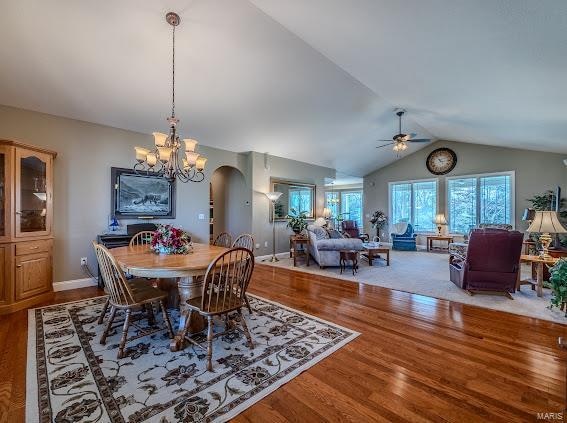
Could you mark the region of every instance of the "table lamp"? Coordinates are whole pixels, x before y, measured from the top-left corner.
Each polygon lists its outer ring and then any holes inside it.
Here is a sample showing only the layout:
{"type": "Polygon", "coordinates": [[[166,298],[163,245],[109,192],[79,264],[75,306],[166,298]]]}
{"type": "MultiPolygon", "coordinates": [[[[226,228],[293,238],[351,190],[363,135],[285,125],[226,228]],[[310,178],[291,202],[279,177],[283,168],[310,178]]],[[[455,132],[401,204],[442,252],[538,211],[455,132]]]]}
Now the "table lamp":
{"type": "Polygon", "coordinates": [[[325,207],[323,210],[322,215],[323,218],[325,219],[329,219],[331,216],[331,212],[330,208],[325,207]]]}
{"type": "Polygon", "coordinates": [[[539,257],[545,260],[551,259],[551,257],[548,252],[548,248],[552,240],[551,233],[557,234],[560,233],[567,233],[567,230],[560,224],[556,211],[536,211],[532,222],[526,232],[535,233],[541,233],[539,240],[542,246],[542,248],[539,257]]]}
{"type": "Polygon", "coordinates": [[[280,192],[266,192],[266,197],[271,201],[272,205],[272,221],[273,237],[272,241],[273,249],[272,256],[268,259],[263,261],[277,262],[280,260],[276,256],[276,243],[275,220],[275,204],[280,197],[284,193],[280,192]]]}
{"type": "Polygon", "coordinates": [[[444,214],[441,213],[436,215],[434,222],[437,226],[438,231],[438,235],[441,236],[441,230],[443,225],[447,225],[447,221],[444,215],[444,214]]]}

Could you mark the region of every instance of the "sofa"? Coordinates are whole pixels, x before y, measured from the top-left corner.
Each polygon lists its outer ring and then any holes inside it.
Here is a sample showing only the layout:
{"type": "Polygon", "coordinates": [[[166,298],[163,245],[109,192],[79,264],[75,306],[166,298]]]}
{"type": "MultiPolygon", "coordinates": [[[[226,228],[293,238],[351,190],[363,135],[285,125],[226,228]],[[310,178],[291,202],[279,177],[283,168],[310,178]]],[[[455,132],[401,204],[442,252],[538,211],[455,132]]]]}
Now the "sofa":
{"type": "Polygon", "coordinates": [[[336,230],[328,230],[323,227],[315,225],[308,225],[307,230],[309,238],[309,243],[308,250],[313,259],[318,263],[321,268],[339,266],[340,250],[353,250],[360,251],[363,249],[361,240],[357,238],[343,238],[336,230]]]}
{"type": "Polygon", "coordinates": [[[412,225],[408,223],[406,231],[402,234],[391,234],[392,242],[392,250],[417,251],[416,243],[416,239],[417,235],[414,231],[412,225]]]}
{"type": "Polygon", "coordinates": [[[515,292],[517,278],[520,267],[519,261],[523,242],[523,234],[517,231],[509,231],[501,229],[475,229],[471,234],[466,257],[456,256],[451,256],[449,265],[450,279],[454,284],[470,293],[477,291],[494,292],[501,292],[507,294],[515,292]]]}

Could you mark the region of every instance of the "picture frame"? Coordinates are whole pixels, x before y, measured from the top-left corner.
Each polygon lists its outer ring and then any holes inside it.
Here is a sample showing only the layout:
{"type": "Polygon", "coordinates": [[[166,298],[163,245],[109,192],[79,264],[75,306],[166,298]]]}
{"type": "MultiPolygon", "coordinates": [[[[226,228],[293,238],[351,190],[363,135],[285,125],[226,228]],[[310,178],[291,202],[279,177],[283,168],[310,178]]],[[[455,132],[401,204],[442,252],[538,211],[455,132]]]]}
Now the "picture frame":
{"type": "Polygon", "coordinates": [[[138,173],[131,169],[111,167],[111,215],[117,219],[152,219],[156,218],[165,219],[174,219],[176,210],[175,199],[175,180],[169,180],[163,177],[149,173],[138,173]]]}

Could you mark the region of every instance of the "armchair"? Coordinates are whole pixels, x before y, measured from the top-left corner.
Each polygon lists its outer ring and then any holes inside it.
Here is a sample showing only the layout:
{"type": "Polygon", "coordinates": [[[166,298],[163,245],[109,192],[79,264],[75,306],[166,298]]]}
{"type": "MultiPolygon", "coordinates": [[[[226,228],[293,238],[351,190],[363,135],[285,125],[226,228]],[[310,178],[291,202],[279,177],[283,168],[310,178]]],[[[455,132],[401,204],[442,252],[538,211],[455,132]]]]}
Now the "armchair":
{"type": "Polygon", "coordinates": [[[416,251],[416,239],[417,235],[414,231],[412,225],[408,223],[406,231],[402,234],[391,234],[392,240],[392,250],[416,251]]]}
{"type": "Polygon", "coordinates": [[[356,220],[343,220],[341,223],[341,228],[343,235],[344,235],[350,238],[356,238],[360,239],[364,242],[369,242],[369,235],[365,233],[361,233],[356,220]]]}
{"type": "Polygon", "coordinates": [[[450,278],[453,283],[471,294],[475,291],[494,292],[503,292],[511,299],[510,293],[515,292],[517,278],[520,267],[519,261],[523,242],[523,234],[517,231],[510,231],[499,229],[477,229],[472,232],[469,243],[466,258],[455,254],[450,259],[450,278]]]}

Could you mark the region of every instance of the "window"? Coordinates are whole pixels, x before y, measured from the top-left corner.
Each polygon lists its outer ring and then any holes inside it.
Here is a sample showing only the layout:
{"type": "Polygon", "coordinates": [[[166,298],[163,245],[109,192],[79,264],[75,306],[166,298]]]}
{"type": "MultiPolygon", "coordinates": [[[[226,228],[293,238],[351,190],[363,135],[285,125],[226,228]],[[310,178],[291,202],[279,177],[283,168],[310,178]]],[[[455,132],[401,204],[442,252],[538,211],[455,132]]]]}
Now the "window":
{"type": "Polygon", "coordinates": [[[447,207],[450,233],[465,233],[482,223],[492,223],[513,224],[514,218],[514,171],[496,174],[447,178],[447,207]]]}
{"type": "Polygon", "coordinates": [[[363,224],[363,215],[362,211],[363,205],[362,199],[364,198],[361,190],[355,190],[353,191],[327,191],[325,194],[325,207],[330,209],[332,218],[335,219],[341,214],[344,220],[353,220],[357,221],[359,227],[362,228],[363,224]]]}
{"type": "Polygon", "coordinates": [[[390,190],[390,209],[391,223],[407,222],[412,224],[416,232],[430,232],[435,230],[435,226],[434,221],[437,210],[437,180],[422,180],[420,181],[396,182],[389,184],[390,190]]]}
{"type": "Polygon", "coordinates": [[[341,197],[340,204],[341,212],[346,220],[353,220],[357,222],[359,228],[363,228],[362,215],[362,191],[354,191],[346,192],[341,192],[341,197]]]}
{"type": "Polygon", "coordinates": [[[307,189],[295,188],[290,188],[289,193],[289,209],[291,213],[292,208],[297,213],[305,212],[309,213],[311,209],[311,190],[307,189]]]}
{"type": "Polygon", "coordinates": [[[338,216],[339,212],[339,193],[335,191],[327,191],[325,194],[325,207],[330,209],[331,213],[331,217],[335,218],[336,217],[338,216]]]}

